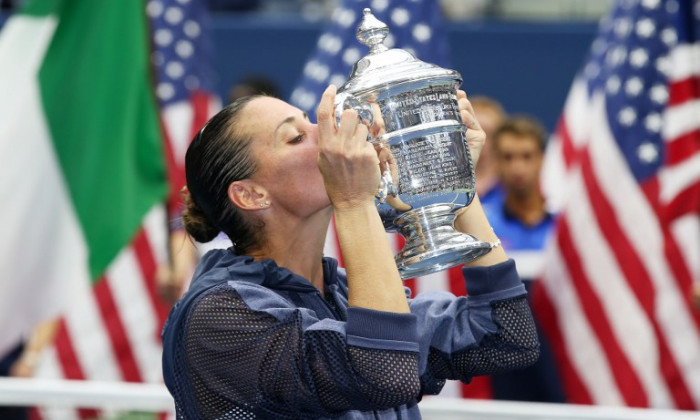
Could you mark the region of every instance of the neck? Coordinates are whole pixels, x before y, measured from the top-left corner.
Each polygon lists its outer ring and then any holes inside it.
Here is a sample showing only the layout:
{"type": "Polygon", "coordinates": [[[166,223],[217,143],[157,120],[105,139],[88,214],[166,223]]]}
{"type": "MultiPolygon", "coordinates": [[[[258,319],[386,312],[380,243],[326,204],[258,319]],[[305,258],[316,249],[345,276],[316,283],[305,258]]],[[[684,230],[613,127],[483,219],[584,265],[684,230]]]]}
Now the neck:
{"type": "Polygon", "coordinates": [[[539,223],[546,215],[545,202],[543,197],[539,190],[535,190],[524,194],[507,193],[504,205],[508,212],[525,225],[529,226],[533,226],[539,223]]]}
{"type": "Polygon", "coordinates": [[[280,217],[276,215],[265,222],[265,230],[266,240],[263,248],[250,254],[257,260],[270,258],[274,260],[278,266],[282,266],[305,278],[323,293],[323,268],[322,261],[324,245],[332,211],[330,207],[313,215],[307,219],[301,220],[290,217],[280,217]]]}

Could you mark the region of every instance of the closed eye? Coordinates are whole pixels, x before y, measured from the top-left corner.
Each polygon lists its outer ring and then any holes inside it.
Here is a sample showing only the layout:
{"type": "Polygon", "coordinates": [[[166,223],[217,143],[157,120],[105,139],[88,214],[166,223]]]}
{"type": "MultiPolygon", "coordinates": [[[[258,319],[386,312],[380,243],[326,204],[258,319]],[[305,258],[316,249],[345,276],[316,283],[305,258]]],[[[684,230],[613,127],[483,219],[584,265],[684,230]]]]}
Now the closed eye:
{"type": "Polygon", "coordinates": [[[304,140],[305,135],[306,134],[302,133],[288,141],[288,143],[292,144],[299,143],[304,140]]]}

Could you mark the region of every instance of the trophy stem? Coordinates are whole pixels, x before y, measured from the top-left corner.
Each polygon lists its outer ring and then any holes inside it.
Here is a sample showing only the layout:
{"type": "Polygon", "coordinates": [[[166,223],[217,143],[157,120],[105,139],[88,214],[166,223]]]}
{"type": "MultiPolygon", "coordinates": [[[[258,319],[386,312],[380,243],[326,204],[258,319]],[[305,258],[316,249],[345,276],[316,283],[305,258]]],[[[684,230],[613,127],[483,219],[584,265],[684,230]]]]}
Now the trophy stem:
{"type": "Polygon", "coordinates": [[[405,212],[394,220],[394,224],[399,233],[403,235],[406,241],[404,248],[397,254],[395,259],[402,279],[415,277],[443,270],[475,259],[488,253],[491,249],[491,245],[487,242],[481,241],[470,235],[456,231],[454,227],[455,214],[453,210],[455,205],[443,203],[426,206],[405,212]]]}

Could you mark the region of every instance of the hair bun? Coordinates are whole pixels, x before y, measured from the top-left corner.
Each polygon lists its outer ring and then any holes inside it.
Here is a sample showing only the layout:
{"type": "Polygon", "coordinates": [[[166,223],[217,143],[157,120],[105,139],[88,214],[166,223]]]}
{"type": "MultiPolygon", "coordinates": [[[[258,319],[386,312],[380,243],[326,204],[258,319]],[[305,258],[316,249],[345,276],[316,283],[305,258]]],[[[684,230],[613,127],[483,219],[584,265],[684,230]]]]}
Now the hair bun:
{"type": "Polygon", "coordinates": [[[203,243],[213,240],[219,233],[220,229],[216,228],[210,221],[200,206],[195,202],[187,191],[185,186],[182,197],[186,207],[182,214],[182,220],[187,233],[198,242],[203,243]]]}

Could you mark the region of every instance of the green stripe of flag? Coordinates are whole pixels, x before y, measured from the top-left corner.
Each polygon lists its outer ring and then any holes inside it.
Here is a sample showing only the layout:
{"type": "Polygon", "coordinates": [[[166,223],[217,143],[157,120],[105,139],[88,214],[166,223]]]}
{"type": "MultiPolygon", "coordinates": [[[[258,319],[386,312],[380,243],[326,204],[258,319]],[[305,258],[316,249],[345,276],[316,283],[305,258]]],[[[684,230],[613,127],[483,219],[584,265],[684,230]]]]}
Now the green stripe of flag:
{"type": "Polygon", "coordinates": [[[39,14],[52,8],[59,23],[38,75],[44,109],[59,162],[87,242],[91,278],[96,280],[123,247],[129,243],[148,210],[157,203],[165,199],[167,189],[163,148],[150,72],[148,29],[144,3],[138,0],[69,0],[38,0],[27,4],[26,12],[39,14]]]}

